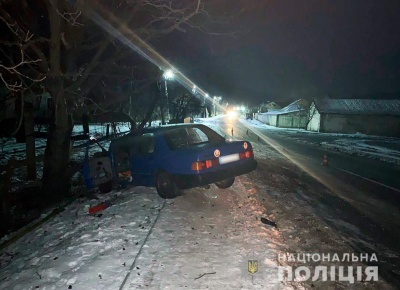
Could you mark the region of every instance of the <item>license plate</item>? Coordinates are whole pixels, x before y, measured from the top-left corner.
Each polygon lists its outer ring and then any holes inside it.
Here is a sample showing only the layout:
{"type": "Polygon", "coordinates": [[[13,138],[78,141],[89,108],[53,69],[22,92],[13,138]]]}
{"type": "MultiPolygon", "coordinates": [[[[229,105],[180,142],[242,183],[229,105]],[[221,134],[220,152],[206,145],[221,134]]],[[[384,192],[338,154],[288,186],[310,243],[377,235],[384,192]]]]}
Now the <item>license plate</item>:
{"type": "Polygon", "coordinates": [[[239,154],[240,153],[235,153],[237,154],[233,154],[224,156],[220,156],[219,158],[219,162],[220,164],[224,164],[232,162],[237,161],[240,159],[239,154]]]}

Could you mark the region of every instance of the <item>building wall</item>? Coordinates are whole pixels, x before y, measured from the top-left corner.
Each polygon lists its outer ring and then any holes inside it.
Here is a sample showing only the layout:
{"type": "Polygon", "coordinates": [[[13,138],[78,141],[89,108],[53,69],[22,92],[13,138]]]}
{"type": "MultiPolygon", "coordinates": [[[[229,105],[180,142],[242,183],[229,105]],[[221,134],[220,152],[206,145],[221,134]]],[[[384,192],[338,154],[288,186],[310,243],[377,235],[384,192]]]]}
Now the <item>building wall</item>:
{"type": "Polygon", "coordinates": [[[304,111],[298,111],[300,112],[295,112],[284,114],[282,114],[278,115],[277,127],[288,128],[300,128],[305,129],[307,124],[307,113],[304,111]]]}
{"type": "Polygon", "coordinates": [[[396,136],[400,137],[400,116],[390,116],[368,115],[351,115],[329,114],[322,114],[321,117],[320,128],[320,132],[335,133],[345,133],[352,134],[358,132],[370,135],[391,136],[396,136]]]}
{"type": "Polygon", "coordinates": [[[276,126],[277,119],[277,115],[263,114],[258,113],[257,115],[256,113],[256,119],[259,121],[268,125],[276,126]]]}
{"type": "Polygon", "coordinates": [[[277,126],[277,124],[278,116],[276,115],[268,115],[268,124],[272,126],[277,126]]]}
{"type": "Polygon", "coordinates": [[[313,102],[309,110],[309,117],[307,118],[311,118],[308,123],[307,126],[307,130],[319,132],[320,130],[320,122],[321,116],[317,109],[316,110],[315,106],[313,102]]]}
{"type": "Polygon", "coordinates": [[[299,112],[295,112],[284,114],[279,114],[275,115],[271,114],[258,114],[256,115],[256,119],[266,124],[277,127],[288,128],[301,128],[305,129],[307,124],[307,114],[304,110],[299,112]]]}
{"type": "Polygon", "coordinates": [[[257,113],[256,115],[256,119],[261,122],[267,124],[268,119],[267,115],[261,113],[257,113]]]}

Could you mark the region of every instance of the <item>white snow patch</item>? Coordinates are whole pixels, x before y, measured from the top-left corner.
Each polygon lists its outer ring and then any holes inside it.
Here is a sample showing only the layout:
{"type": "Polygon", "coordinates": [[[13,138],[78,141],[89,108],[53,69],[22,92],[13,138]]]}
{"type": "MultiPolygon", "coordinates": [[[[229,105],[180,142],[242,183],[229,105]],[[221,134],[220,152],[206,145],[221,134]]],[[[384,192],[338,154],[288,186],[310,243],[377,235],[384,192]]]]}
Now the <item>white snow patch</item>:
{"type": "Polygon", "coordinates": [[[160,211],[165,201],[158,197],[154,188],[137,187],[105,195],[99,195],[93,200],[78,200],[67,206],[64,211],[0,252],[0,289],[33,289],[37,286],[41,289],[66,289],[70,286],[74,289],[119,289],[127,277],[123,289],[184,289],[253,289],[278,288],[282,286],[277,280],[277,241],[280,234],[277,230],[265,227],[256,217],[262,214],[266,209],[253,198],[249,198],[251,191],[239,179],[230,189],[221,190],[213,186],[210,190],[194,189],[186,191],[185,195],[167,202],[164,208],[160,211]],[[88,215],[88,207],[106,201],[112,205],[95,216],[88,215]],[[259,271],[252,279],[247,270],[247,260],[252,258],[259,260],[259,271]]]}
{"type": "Polygon", "coordinates": [[[400,138],[368,135],[360,133],[351,134],[331,133],[321,133],[302,129],[280,128],[264,124],[257,120],[243,120],[241,121],[259,129],[263,129],[279,131],[284,135],[289,136],[297,141],[312,144],[316,144],[316,143],[307,139],[307,135],[299,134],[296,133],[315,134],[324,137],[330,141],[324,141],[317,144],[324,148],[335,151],[362,156],[388,162],[400,164],[400,138]],[[339,137],[333,140],[331,137],[339,137]]]}
{"type": "MultiPolygon", "coordinates": [[[[374,142],[374,140],[366,139],[355,140],[343,139],[339,139],[332,142],[321,142],[321,147],[336,151],[342,152],[350,154],[355,154],[360,156],[364,156],[369,158],[378,159],[382,161],[400,164],[400,151],[395,149],[386,148],[378,145],[368,144],[374,142]]],[[[397,147],[400,148],[400,141],[397,141],[398,145],[397,147]]]]}

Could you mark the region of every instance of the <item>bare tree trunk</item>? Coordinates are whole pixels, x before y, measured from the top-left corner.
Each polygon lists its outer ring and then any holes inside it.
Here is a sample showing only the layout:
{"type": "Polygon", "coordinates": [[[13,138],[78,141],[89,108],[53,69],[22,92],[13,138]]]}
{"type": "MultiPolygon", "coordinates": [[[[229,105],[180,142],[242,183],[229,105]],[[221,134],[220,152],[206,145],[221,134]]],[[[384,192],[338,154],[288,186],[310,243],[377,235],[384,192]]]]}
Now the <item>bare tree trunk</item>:
{"type": "Polygon", "coordinates": [[[64,89],[63,78],[61,70],[61,43],[60,36],[62,31],[61,26],[61,18],[58,14],[60,2],[56,1],[52,1],[48,5],[50,28],[51,43],[50,50],[50,67],[51,77],[48,88],[53,100],[53,114],[49,126],[48,137],[45,152],[43,174],[42,180],[43,188],[42,192],[45,197],[47,202],[53,202],[69,194],[70,188],[70,176],[68,176],[67,171],[69,165],[70,149],[70,139],[72,131],[72,120],[68,112],[64,89]]]}
{"type": "Polygon", "coordinates": [[[84,113],[82,116],[82,122],[84,133],[84,134],[89,135],[89,118],[87,113],[84,113]]]}
{"type": "Polygon", "coordinates": [[[164,107],[161,101],[160,105],[160,109],[161,121],[162,125],[165,125],[165,118],[164,111],[164,107]]]}
{"type": "Polygon", "coordinates": [[[154,95],[153,99],[147,110],[146,114],[144,118],[138,128],[141,129],[143,129],[147,122],[148,123],[151,119],[151,117],[153,113],[159,99],[159,95],[157,94],[155,95],[154,95]]]}
{"type": "Polygon", "coordinates": [[[28,180],[36,180],[36,165],[35,146],[34,129],[33,108],[33,104],[26,102],[24,108],[25,127],[26,145],[26,154],[27,170],[28,180]]]}
{"type": "Polygon", "coordinates": [[[70,139],[72,131],[72,120],[68,114],[64,103],[63,107],[60,101],[55,110],[56,117],[53,117],[49,126],[48,136],[44,158],[44,164],[42,181],[43,187],[43,194],[51,201],[57,200],[69,194],[70,188],[70,176],[67,176],[67,171],[69,163],[70,151],[70,139]]]}

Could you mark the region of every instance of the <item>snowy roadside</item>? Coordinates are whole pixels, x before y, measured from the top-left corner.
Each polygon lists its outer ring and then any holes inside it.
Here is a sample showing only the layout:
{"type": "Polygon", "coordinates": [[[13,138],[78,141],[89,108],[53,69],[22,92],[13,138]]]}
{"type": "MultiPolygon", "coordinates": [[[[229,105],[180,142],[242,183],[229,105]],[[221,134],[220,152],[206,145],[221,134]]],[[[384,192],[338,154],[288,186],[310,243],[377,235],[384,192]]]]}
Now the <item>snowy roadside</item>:
{"type": "Polygon", "coordinates": [[[385,162],[395,163],[400,164],[400,139],[394,137],[372,136],[357,133],[355,134],[322,133],[304,130],[305,129],[297,129],[279,128],[261,123],[260,121],[254,120],[246,120],[246,122],[257,128],[262,129],[272,130],[294,140],[322,147],[329,150],[349,154],[353,154],[373,159],[378,159],[385,162]],[[314,137],[318,136],[319,138],[314,140],[306,137],[314,137]],[[326,138],[326,141],[320,141],[326,138]]]}
{"type": "Polygon", "coordinates": [[[250,289],[280,288],[277,278],[276,248],[279,243],[279,234],[276,229],[267,227],[255,218],[263,215],[264,207],[247,196],[252,192],[238,181],[230,190],[221,190],[213,186],[210,190],[194,189],[187,191],[185,195],[166,202],[159,198],[154,188],[137,187],[111,193],[107,195],[99,195],[91,200],[80,198],[65,207],[65,210],[19,240],[2,250],[0,254],[0,289],[141,289],[145,288],[158,289],[177,289],[181,288],[200,289],[207,287],[215,289],[235,289],[239,287],[250,289]],[[261,259],[259,272],[252,278],[247,270],[247,261],[255,255],[261,259]],[[89,207],[108,201],[111,205],[99,214],[89,215],[89,207]]]}
{"type": "Polygon", "coordinates": [[[329,142],[321,142],[320,146],[327,149],[344,153],[367,157],[373,159],[378,159],[387,162],[400,164],[400,140],[386,141],[377,141],[371,138],[362,138],[358,140],[339,139],[329,142]],[[398,149],[394,148],[384,147],[385,143],[389,146],[394,144],[398,149]]]}
{"type": "Polygon", "coordinates": [[[277,256],[283,253],[349,253],[353,250],[337,231],[318,216],[307,196],[317,196],[324,188],[301,170],[262,142],[252,142],[259,167],[248,175],[238,177],[231,189],[221,190],[212,185],[208,190],[199,188],[186,191],[184,195],[166,202],[158,197],[154,188],[135,187],[113,192],[107,195],[97,195],[98,199],[79,199],[68,205],[64,211],[18,241],[0,252],[0,289],[241,289],[299,289],[316,287],[322,289],[352,288],[357,289],[372,288],[391,289],[385,282],[350,284],[326,281],[287,282],[283,284],[278,281],[277,269],[280,265],[277,256]],[[88,207],[108,200],[112,205],[95,216],[88,215],[88,207]],[[248,261],[253,259],[259,262],[258,272],[251,276],[248,271],[248,261]],[[263,224],[259,217],[265,217],[277,223],[278,229],[263,224]]]}
{"type": "Polygon", "coordinates": [[[153,189],[139,187],[123,191],[115,192],[111,195],[101,195],[96,199],[89,200],[79,199],[66,207],[64,211],[35,230],[29,233],[13,244],[2,250],[0,258],[0,289],[118,289],[141,246],[164,201],[155,194],[153,189]],[[89,215],[89,207],[108,200],[112,204],[104,211],[95,215],[89,215]]]}
{"type": "Polygon", "coordinates": [[[167,202],[163,209],[164,200],[160,199],[153,188],[138,187],[116,192],[106,196],[99,196],[99,200],[77,200],[67,207],[63,212],[2,251],[0,261],[0,289],[181,289],[239,289],[281,289],[277,278],[276,249],[280,245],[279,232],[274,228],[268,228],[255,218],[263,214],[265,208],[248,195],[252,193],[252,188],[245,188],[239,180],[230,190],[221,190],[213,186],[210,190],[194,189],[187,191],[185,195],[167,202]],[[109,199],[112,205],[97,215],[88,215],[88,207],[109,199]],[[253,278],[247,271],[247,260],[256,257],[260,260],[259,272],[253,278]],[[154,223],[159,214],[158,222],[154,223]]]}
{"type": "Polygon", "coordinates": [[[279,231],[275,228],[267,227],[261,223],[259,217],[263,215],[265,208],[252,197],[253,191],[251,187],[244,187],[240,179],[228,190],[222,190],[212,186],[210,190],[198,189],[187,190],[184,197],[178,198],[161,213],[159,222],[155,227],[142,254],[138,260],[127,284],[127,289],[282,289],[283,285],[278,280],[276,257],[277,249],[280,245],[279,231]],[[248,272],[247,265],[248,259],[256,258],[259,262],[258,272],[252,276],[248,272]]]}
{"type": "MultiPolygon", "coordinates": [[[[254,150],[259,162],[257,170],[250,173],[242,178],[242,185],[253,188],[251,197],[262,203],[265,208],[264,216],[277,223],[281,241],[281,247],[276,247],[280,255],[317,254],[352,253],[360,253],[356,244],[366,242],[366,238],[359,234],[355,234],[356,238],[338,230],[336,223],[340,221],[336,219],[332,220],[324,205],[320,205],[318,197],[324,193],[332,194],[329,189],[278,153],[273,150],[269,150],[269,146],[263,145],[262,142],[252,142],[254,150]],[[254,184],[255,180],[259,181],[254,184]]],[[[304,287],[306,289],[395,289],[380,276],[378,281],[371,281],[367,282],[354,279],[354,283],[338,279],[336,271],[336,277],[331,277],[324,281],[321,276],[317,280],[309,279],[303,282],[299,281],[288,285],[289,281],[282,282],[287,286],[292,286],[297,289],[304,287]]],[[[360,267],[364,268],[368,265],[359,262],[333,261],[332,259],[325,261],[305,261],[295,260],[291,262],[287,260],[284,266],[297,267],[306,266],[313,272],[318,267],[360,267]]],[[[352,230],[357,231],[350,221],[347,225],[352,230]]],[[[286,261],[278,259],[278,263],[286,261]]],[[[384,259],[380,255],[378,259],[384,259]]]]}

